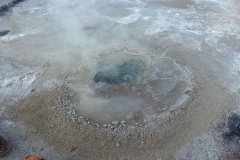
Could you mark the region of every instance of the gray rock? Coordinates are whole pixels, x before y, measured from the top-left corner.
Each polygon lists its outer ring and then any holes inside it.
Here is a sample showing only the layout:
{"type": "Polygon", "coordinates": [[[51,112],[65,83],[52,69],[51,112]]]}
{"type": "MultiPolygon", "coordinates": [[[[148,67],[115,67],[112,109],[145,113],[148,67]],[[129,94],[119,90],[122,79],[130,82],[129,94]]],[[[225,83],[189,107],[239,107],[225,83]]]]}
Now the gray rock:
{"type": "Polygon", "coordinates": [[[122,128],[123,127],[127,126],[125,124],[121,124],[122,128]]]}
{"type": "Polygon", "coordinates": [[[68,95],[71,97],[75,96],[75,94],[77,94],[73,92],[68,95]]]}
{"type": "Polygon", "coordinates": [[[166,111],[168,107],[164,107],[162,110],[162,111],[166,111]]]}
{"type": "Polygon", "coordinates": [[[118,125],[118,122],[117,121],[113,121],[112,124],[114,125],[118,125]]]}
{"type": "Polygon", "coordinates": [[[126,122],[127,121],[123,120],[119,123],[124,124],[126,124],[126,122]]]}
{"type": "Polygon", "coordinates": [[[107,124],[103,124],[103,126],[105,129],[108,125],[107,124]]]}

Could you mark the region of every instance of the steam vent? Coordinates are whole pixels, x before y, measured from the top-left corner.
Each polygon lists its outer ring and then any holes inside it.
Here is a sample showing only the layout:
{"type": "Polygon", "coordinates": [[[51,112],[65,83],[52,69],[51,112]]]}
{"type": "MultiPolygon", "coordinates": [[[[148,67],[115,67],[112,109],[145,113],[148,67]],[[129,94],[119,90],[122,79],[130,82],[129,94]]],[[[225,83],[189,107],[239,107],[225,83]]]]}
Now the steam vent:
{"type": "Polygon", "coordinates": [[[78,112],[98,123],[108,123],[115,120],[117,121],[126,120],[130,123],[134,124],[137,123],[142,124],[145,122],[150,121],[157,117],[161,118],[169,115],[169,111],[173,110],[187,100],[188,96],[184,92],[191,90],[190,83],[191,79],[190,73],[175,62],[170,58],[162,56],[156,57],[151,57],[145,54],[135,54],[124,51],[115,50],[100,57],[97,61],[95,66],[92,70],[89,87],[91,88],[88,94],[83,96],[84,98],[76,108],[78,112]]]}

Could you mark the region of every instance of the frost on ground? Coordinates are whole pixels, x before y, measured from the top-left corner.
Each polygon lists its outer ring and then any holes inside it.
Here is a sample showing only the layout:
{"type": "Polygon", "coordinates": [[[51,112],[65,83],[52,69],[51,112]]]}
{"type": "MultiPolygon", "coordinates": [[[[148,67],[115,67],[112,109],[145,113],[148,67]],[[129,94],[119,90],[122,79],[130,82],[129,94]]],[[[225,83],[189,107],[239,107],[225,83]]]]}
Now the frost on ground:
{"type": "Polygon", "coordinates": [[[6,98],[11,97],[11,98],[19,96],[19,97],[23,97],[27,95],[29,93],[34,82],[43,72],[47,67],[47,63],[39,67],[32,67],[32,68],[20,65],[16,63],[0,58],[0,94],[1,96],[0,101],[2,101],[6,98]]]}
{"type": "Polygon", "coordinates": [[[202,160],[200,159],[209,160],[217,160],[219,156],[219,149],[214,138],[211,134],[212,133],[205,133],[195,138],[189,143],[181,147],[181,149],[176,152],[174,158],[174,159],[179,160],[183,160],[187,159],[194,160],[202,160]]]}

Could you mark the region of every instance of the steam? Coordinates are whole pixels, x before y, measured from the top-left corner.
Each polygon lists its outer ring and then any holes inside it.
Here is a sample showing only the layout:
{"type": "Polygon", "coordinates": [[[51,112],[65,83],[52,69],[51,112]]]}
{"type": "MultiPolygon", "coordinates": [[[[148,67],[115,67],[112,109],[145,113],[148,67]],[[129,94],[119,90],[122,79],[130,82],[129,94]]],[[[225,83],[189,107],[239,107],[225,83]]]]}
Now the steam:
{"type": "Polygon", "coordinates": [[[54,0],[50,0],[49,8],[58,9],[60,14],[55,14],[55,20],[58,21],[60,31],[64,38],[63,41],[64,45],[69,45],[74,48],[76,48],[81,52],[83,57],[88,58],[98,53],[96,51],[104,47],[105,46],[109,46],[117,44],[125,41],[127,37],[125,33],[121,31],[121,27],[118,23],[111,20],[106,17],[103,12],[100,12],[99,6],[102,6],[93,1],[79,2],[74,2],[69,0],[65,1],[54,0]]]}

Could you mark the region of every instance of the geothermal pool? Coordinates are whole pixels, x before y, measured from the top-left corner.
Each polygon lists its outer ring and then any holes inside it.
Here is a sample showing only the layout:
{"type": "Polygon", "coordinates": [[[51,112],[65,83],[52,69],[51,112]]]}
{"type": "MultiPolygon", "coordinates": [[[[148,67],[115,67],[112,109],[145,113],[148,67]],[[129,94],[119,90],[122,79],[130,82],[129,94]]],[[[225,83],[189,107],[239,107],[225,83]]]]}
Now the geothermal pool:
{"type": "MultiPolygon", "coordinates": [[[[239,1],[207,0],[102,0],[81,1],[73,0],[62,1],[56,0],[26,0],[0,16],[0,76],[0,106],[5,106],[16,102],[34,92],[38,92],[64,82],[68,89],[71,106],[76,114],[100,125],[124,121],[130,126],[140,125],[144,127],[153,127],[158,119],[168,119],[174,113],[185,108],[196,106],[191,113],[196,113],[196,122],[206,121],[207,125],[213,119],[220,116],[229,108],[221,105],[228,100],[222,94],[227,94],[238,97],[240,80],[239,76],[240,70],[240,18],[239,1]],[[204,117],[205,113],[212,115],[204,117]],[[205,111],[198,114],[201,110],[205,111]]],[[[237,105],[239,100],[234,101],[237,105]]]]}
{"type": "Polygon", "coordinates": [[[128,122],[135,123],[141,123],[165,116],[167,111],[173,110],[187,100],[189,96],[187,96],[184,92],[191,91],[193,83],[191,81],[191,73],[185,68],[180,66],[170,58],[164,57],[164,55],[155,56],[151,57],[146,54],[140,53],[132,53],[126,50],[117,50],[115,49],[100,57],[100,59],[88,74],[80,73],[81,76],[88,77],[87,84],[87,89],[85,84],[82,87],[80,82],[75,81],[73,86],[75,88],[79,87],[79,92],[75,89],[76,94],[75,102],[79,102],[78,98],[81,99],[80,103],[75,106],[76,110],[83,115],[92,118],[95,122],[102,123],[108,123],[114,121],[128,120],[128,122]]]}

